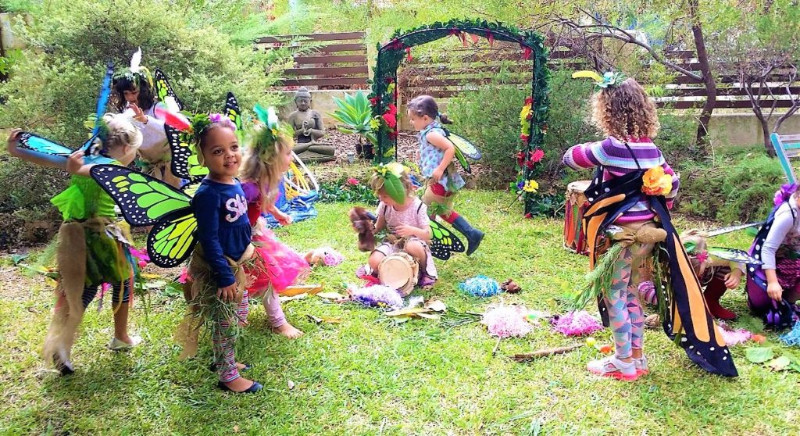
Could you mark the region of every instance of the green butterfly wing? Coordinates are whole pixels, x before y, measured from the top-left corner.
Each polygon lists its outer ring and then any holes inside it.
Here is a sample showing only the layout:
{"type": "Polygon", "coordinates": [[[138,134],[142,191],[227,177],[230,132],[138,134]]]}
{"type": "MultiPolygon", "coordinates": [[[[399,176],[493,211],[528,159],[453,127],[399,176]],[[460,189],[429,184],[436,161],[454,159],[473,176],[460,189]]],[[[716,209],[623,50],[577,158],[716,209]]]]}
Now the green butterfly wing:
{"type": "Polygon", "coordinates": [[[481,152],[478,149],[473,143],[461,136],[448,131],[447,137],[463,155],[470,159],[475,160],[479,160],[482,156],[481,152]]]}
{"type": "Polygon", "coordinates": [[[179,190],[153,177],[116,165],[100,164],[92,167],[90,172],[95,181],[112,197],[119,207],[126,220],[133,226],[146,226],[154,224],[164,217],[171,213],[189,208],[191,197],[179,190]]]}
{"type": "Polygon", "coordinates": [[[171,171],[178,177],[190,180],[196,180],[203,177],[208,174],[208,169],[199,163],[199,159],[196,152],[196,148],[190,139],[189,135],[165,124],[165,131],[171,151],[171,171]]]}
{"type": "Polygon", "coordinates": [[[179,110],[183,110],[184,106],[173,90],[166,76],[160,69],[156,69],[154,73],[154,85],[157,97],[159,101],[163,102],[167,96],[173,97],[178,106],[179,110]]]}
{"type": "Polygon", "coordinates": [[[460,239],[450,230],[435,220],[430,220],[430,225],[432,233],[431,243],[430,246],[432,255],[436,258],[442,260],[447,260],[450,258],[451,252],[464,252],[465,248],[460,239]]]}
{"type": "Polygon", "coordinates": [[[471,173],[471,167],[465,156],[458,147],[455,147],[455,153],[454,155],[466,173],[471,173]]]}
{"type": "Polygon", "coordinates": [[[708,249],[708,255],[724,260],[751,265],[761,265],[762,262],[748,254],[748,253],[742,250],[729,248],[717,247],[712,247],[708,249]]]}
{"type": "Polygon", "coordinates": [[[164,217],[153,227],[148,235],[147,242],[148,255],[153,263],[162,268],[171,268],[179,265],[190,255],[196,243],[195,232],[197,228],[197,221],[191,209],[187,210],[179,210],[164,217]]]}

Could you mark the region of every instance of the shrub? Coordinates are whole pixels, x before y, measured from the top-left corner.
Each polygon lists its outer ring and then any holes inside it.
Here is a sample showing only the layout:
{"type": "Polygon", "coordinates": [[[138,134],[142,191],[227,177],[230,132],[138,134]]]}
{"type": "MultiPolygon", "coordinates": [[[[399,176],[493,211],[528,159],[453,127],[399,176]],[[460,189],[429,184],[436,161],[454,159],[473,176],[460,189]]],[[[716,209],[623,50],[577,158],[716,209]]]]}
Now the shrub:
{"type": "MultiPolygon", "coordinates": [[[[264,94],[264,90],[273,83],[282,62],[254,51],[250,45],[240,46],[230,42],[227,36],[210,26],[200,25],[194,2],[181,2],[181,8],[170,2],[151,0],[112,1],[56,0],[37,4],[29,9],[32,18],[27,23],[19,19],[15,24],[18,35],[29,45],[12,63],[8,82],[0,84],[0,96],[7,100],[0,108],[0,126],[25,128],[72,146],[85,142],[87,133],[83,125],[87,115],[94,112],[98,91],[107,60],[112,60],[119,70],[128,66],[131,54],[139,47],[143,48],[143,65],[152,69],[159,66],[170,78],[173,86],[189,111],[221,111],[226,91],[234,91],[243,109],[251,108],[257,100],[267,104],[277,102],[277,97],[264,94]]],[[[12,188],[0,192],[0,208],[7,210],[25,209],[34,212],[50,213],[49,199],[66,185],[67,177],[55,171],[37,169],[12,158],[0,173],[0,186],[12,188]],[[31,178],[31,183],[20,183],[31,178]]]]}

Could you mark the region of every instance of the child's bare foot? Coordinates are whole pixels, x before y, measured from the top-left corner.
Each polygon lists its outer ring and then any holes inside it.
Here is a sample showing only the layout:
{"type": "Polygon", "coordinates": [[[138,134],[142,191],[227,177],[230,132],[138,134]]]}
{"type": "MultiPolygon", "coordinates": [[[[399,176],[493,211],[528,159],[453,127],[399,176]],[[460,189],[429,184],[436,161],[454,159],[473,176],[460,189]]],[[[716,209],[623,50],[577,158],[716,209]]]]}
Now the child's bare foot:
{"type": "Polygon", "coordinates": [[[273,332],[277,333],[286,337],[290,339],[295,339],[301,337],[304,333],[287,322],[282,325],[278,327],[272,327],[273,332]]]}
{"type": "Polygon", "coordinates": [[[221,389],[238,393],[253,393],[257,392],[262,389],[262,385],[258,382],[239,377],[230,382],[224,383],[219,381],[218,385],[221,389]]]}

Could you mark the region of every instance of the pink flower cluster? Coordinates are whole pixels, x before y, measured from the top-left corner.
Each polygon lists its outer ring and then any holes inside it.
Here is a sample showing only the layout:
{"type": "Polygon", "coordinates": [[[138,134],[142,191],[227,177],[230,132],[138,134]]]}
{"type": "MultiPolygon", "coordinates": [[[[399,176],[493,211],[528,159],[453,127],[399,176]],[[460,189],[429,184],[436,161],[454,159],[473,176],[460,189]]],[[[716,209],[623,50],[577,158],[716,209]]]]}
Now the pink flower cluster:
{"type": "Polygon", "coordinates": [[[490,334],[500,338],[517,337],[521,337],[526,335],[532,331],[532,326],[526,321],[525,317],[528,312],[526,308],[518,306],[499,306],[486,312],[483,316],[482,323],[486,325],[490,334]]]}

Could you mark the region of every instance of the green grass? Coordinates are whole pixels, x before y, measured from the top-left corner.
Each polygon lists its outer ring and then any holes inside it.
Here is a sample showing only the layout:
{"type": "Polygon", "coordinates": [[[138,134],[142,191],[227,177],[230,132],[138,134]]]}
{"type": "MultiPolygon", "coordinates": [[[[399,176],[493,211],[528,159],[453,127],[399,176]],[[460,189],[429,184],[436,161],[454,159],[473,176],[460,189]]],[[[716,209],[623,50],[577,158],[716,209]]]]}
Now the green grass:
{"type": "MultiPolygon", "coordinates": [[[[526,338],[503,340],[496,358],[490,355],[495,342],[479,323],[446,331],[437,321],[417,320],[394,326],[378,310],[327,303],[316,297],[284,304],[289,320],[307,333],[300,340],[288,341],[268,332],[262,306],[252,306],[251,324],[242,338],[236,357],[255,366],[249,375],[265,384],[265,391],[255,395],[230,395],[217,390],[215,375],[208,371],[210,345],[206,339],[197,359],[181,362],[171,336],[185,308],[183,300],[153,293],[147,318],[140,300],[132,316],[132,328],[147,341],[131,352],[115,354],[103,348],[111,335],[111,312],[90,306],[73,354],[77,374],[63,378],[43,370],[39,354],[53,300],[50,288],[40,280],[5,274],[0,307],[0,382],[0,433],[5,434],[231,434],[370,434],[553,434],[795,434],[799,433],[798,373],[778,372],[744,361],[744,346],[731,347],[741,376],[737,380],[711,376],[694,366],[661,332],[648,330],[645,343],[653,374],[632,384],[594,377],[585,371],[586,362],[599,356],[589,348],[524,364],[514,362],[506,355],[577,342],[540,327],[526,338]],[[305,315],[342,317],[342,324],[316,326],[305,315]],[[30,290],[12,290],[30,282],[30,290]]],[[[518,204],[508,211],[511,195],[493,192],[468,192],[459,198],[460,210],[488,234],[480,250],[470,258],[460,255],[438,265],[441,278],[434,289],[422,295],[440,297],[452,308],[479,312],[496,303],[521,303],[532,309],[561,312],[565,293],[576,290],[587,267],[587,259],[561,249],[562,220],[522,220],[518,204]],[[511,277],[523,287],[523,293],[481,300],[465,297],[456,290],[459,281],[481,273],[501,281],[511,277]]],[[[353,272],[367,257],[356,250],[356,238],[347,221],[348,204],[320,204],[319,218],[278,230],[279,237],[301,251],[328,244],[345,254],[346,262],[336,268],[316,268],[310,282],[325,282],[326,290],[343,292],[342,283],[356,282],[353,272]]],[[[746,248],[750,238],[742,232],[719,238],[714,244],[746,248]]],[[[747,311],[743,292],[730,292],[723,301],[742,315],[747,311]]],[[[608,330],[594,335],[604,343],[610,343],[608,330]]],[[[780,353],[779,341],[770,333],[768,343],[780,353]]],[[[690,225],[679,221],[679,229],[690,225]]]]}

